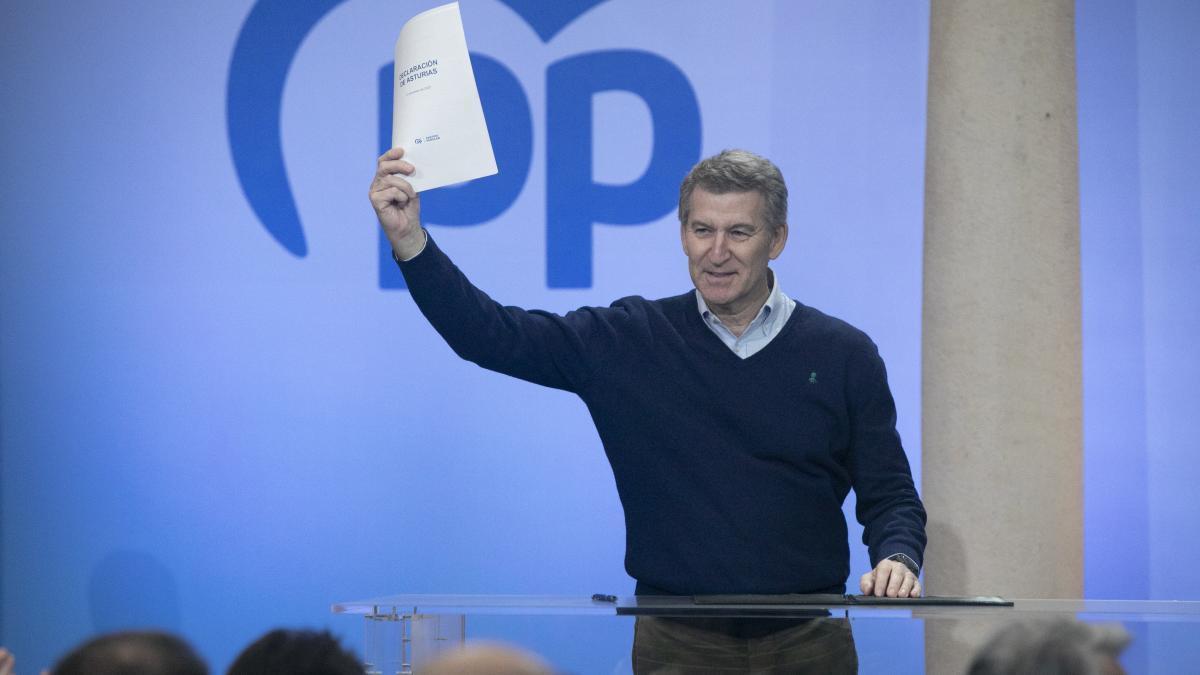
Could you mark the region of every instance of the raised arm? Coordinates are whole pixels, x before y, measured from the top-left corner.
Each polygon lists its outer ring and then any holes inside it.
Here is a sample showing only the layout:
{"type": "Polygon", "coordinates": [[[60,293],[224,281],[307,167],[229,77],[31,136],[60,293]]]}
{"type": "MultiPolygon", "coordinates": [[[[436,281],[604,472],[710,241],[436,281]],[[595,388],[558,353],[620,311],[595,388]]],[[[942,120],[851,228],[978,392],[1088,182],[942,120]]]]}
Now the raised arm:
{"type": "Polygon", "coordinates": [[[614,330],[626,313],[612,308],[585,308],[562,315],[501,305],[471,284],[420,226],[420,198],[404,176],[412,174],[415,166],[403,159],[403,148],[393,148],[379,158],[369,192],[371,203],[408,284],[409,293],[425,317],[458,355],[486,368],[535,383],[579,393],[619,341],[614,330]]]}

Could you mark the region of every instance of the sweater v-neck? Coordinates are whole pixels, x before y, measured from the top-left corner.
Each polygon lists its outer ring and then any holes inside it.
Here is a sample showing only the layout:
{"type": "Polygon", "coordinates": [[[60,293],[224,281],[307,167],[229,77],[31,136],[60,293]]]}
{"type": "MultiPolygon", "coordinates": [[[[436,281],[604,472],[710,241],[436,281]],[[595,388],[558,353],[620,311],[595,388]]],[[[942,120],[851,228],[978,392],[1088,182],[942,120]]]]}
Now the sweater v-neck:
{"type": "MultiPolygon", "coordinates": [[[[701,332],[706,336],[699,343],[707,349],[722,352],[723,356],[717,358],[728,358],[737,363],[744,364],[755,362],[761,354],[779,349],[777,345],[791,334],[795,332],[796,328],[803,319],[801,315],[807,313],[808,308],[800,302],[794,300],[795,306],[783,327],[779,331],[767,344],[750,356],[743,358],[725,344],[704,322],[704,317],[696,309],[694,293],[699,292],[693,289],[690,294],[684,294],[691,302],[690,307],[684,310],[688,315],[686,325],[690,331],[701,332]]],[[[769,357],[760,360],[770,360],[769,357]]]]}

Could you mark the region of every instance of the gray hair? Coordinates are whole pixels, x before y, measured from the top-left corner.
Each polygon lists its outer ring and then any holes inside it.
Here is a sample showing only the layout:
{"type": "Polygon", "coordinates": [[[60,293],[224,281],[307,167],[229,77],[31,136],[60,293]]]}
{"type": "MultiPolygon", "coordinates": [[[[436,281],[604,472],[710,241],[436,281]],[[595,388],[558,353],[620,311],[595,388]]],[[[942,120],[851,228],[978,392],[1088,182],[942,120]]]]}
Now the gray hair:
{"type": "Polygon", "coordinates": [[[981,650],[977,652],[968,670],[968,675],[1014,675],[1028,673],[1047,675],[1099,675],[1110,671],[1105,664],[1114,664],[1131,639],[1128,633],[1119,625],[1091,625],[1072,619],[1049,620],[1016,622],[997,632],[981,650]]]}
{"type": "Polygon", "coordinates": [[[745,150],[730,149],[702,160],[692,168],[681,184],[678,211],[680,223],[686,226],[690,213],[690,201],[692,194],[697,187],[714,194],[755,191],[762,195],[763,211],[762,216],[773,235],[787,222],[787,205],[788,191],[781,172],[770,160],[745,150]]]}

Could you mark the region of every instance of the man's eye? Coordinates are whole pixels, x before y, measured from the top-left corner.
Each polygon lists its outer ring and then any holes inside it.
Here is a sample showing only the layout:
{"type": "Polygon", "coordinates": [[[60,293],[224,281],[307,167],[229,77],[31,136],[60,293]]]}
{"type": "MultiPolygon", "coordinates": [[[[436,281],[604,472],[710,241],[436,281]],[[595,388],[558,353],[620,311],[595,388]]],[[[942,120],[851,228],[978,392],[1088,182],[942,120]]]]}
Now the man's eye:
{"type": "Polygon", "coordinates": [[[711,231],[707,228],[701,227],[697,227],[693,228],[693,233],[699,236],[704,236],[708,235],[711,231]]]}
{"type": "Polygon", "coordinates": [[[731,232],[731,236],[735,239],[743,240],[749,238],[750,234],[749,232],[741,230],[735,230],[731,232]]]}

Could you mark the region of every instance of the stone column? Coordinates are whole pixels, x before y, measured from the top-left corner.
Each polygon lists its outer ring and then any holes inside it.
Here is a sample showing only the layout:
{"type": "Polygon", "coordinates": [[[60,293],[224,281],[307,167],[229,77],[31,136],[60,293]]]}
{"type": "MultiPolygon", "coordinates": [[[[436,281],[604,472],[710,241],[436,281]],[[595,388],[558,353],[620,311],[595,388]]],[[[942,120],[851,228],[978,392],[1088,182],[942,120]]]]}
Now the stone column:
{"type": "MultiPolygon", "coordinates": [[[[1000,595],[1010,598],[1079,598],[1082,593],[1082,492],[1081,335],[1078,170],[1073,0],[932,0],[928,91],[923,316],[923,495],[930,519],[925,571],[928,595],[1000,595]]],[[[997,626],[926,622],[928,672],[962,672],[975,648],[997,626]]]]}

